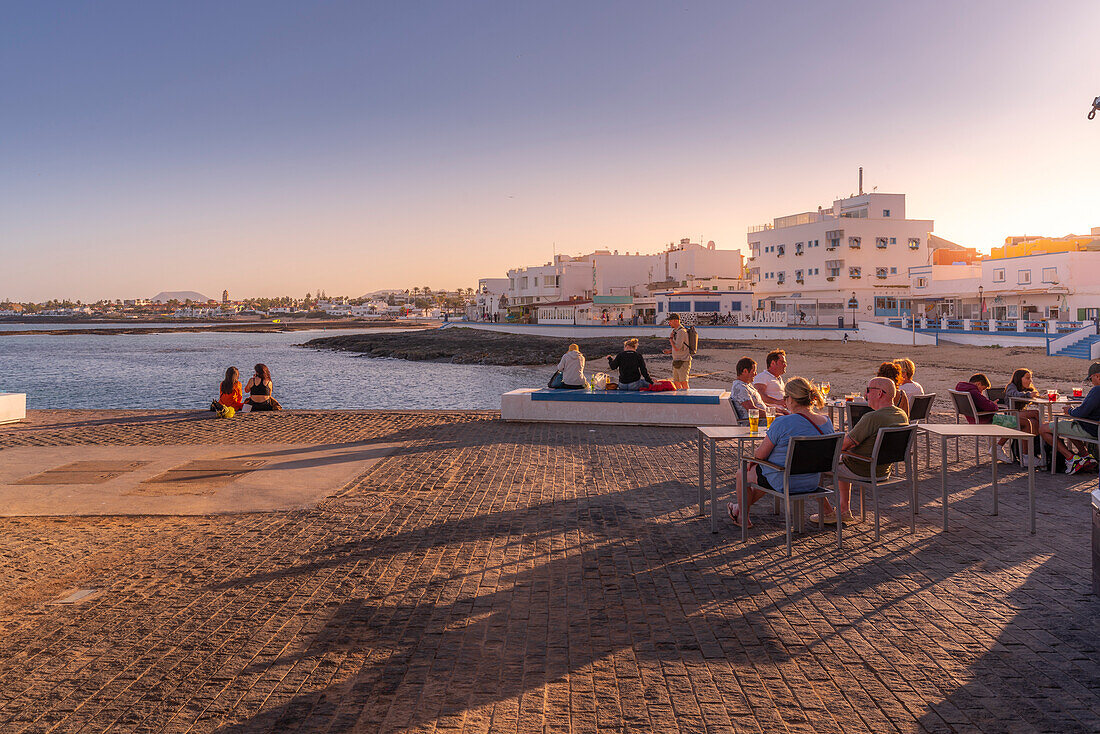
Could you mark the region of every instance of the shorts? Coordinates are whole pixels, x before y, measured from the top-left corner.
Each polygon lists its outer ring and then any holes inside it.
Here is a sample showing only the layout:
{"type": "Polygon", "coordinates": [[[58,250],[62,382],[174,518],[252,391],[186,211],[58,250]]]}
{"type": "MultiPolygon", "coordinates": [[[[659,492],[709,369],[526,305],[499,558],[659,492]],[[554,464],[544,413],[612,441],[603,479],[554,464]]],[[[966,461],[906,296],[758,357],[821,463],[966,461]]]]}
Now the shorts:
{"type": "Polygon", "coordinates": [[[1088,441],[1092,441],[1097,439],[1096,435],[1090,433],[1075,421],[1060,421],[1058,424],[1058,437],[1068,439],[1082,439],[1088,441]]]}
{"type": "Polygon", "coordinates": [[[682,360],[673,360],[673,370],[672,381],[679,383],[688,382],[692,359],[689,356],[682,360]]]}

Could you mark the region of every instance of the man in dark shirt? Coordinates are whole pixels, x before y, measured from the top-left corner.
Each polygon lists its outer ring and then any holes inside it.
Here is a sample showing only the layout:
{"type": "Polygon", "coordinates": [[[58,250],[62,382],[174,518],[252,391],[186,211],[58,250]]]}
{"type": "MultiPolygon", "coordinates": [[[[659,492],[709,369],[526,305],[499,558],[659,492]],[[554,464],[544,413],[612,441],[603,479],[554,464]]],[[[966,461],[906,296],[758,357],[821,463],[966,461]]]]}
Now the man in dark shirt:
{"type": "Polygon", "coordinates": [[[639,343],[638,339],[634,338],[624,341],[624,350],[617,355],[608,355],[609,369],[619,369],[619,390],[639,390],[653,383],[647,370],[643,356],[636,351],[639,343]]]}
{"type": "MultiPolygon", "coordinates": [[[[1066,460],[1066,474],[1075,474],[1084,469],[1090,469],[1096,464],[1089,452],[1089,443],[1097,439],[1097,426],[1092,423],[1062,420],[1058,424],[1059,441],[1055,447],[1066,460]],[[1070,448],[1063,443],[1062,439],[1069,440],[1070,448]]],[[[1092,386],[1080,405],[1074,408],[1066,408],[1065,413],[1073,418],[1095,421],[1100,421],[1100,362],[1089,365],[1086,381],[1092,386]]],[[[1046,443],[1054,445],[1052,424],[1045,423],[1040,426],[1040,434],[1046,443]]]]}

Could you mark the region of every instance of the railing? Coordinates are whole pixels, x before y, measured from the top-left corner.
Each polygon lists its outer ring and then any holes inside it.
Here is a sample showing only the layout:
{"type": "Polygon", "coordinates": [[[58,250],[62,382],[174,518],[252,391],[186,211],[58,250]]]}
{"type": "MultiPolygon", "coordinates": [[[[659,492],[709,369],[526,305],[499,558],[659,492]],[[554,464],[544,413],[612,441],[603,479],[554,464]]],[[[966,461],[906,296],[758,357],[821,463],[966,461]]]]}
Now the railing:
{"type": "Polygon", "coordinates": [[[1057,333],[1068,333],[1076,331],[1086,326],[1086,322],[1074,321],[1058,321],[1056,324],[1056,329],[1057,333]]]}
{"type": "Polygon", "coordinates": [[[1024,321],[1024,331],[1027,333],[1047,333],[1048,330],[1046,322],[1040,321],[1024,321]]]}
{"type": "Polygon", "coordinates": [[[946,322],[948,329],[952,329],[963,330],[963,320],[954,320],[950,319],[946,322]]]}
{"type": "MultiPolygon", "coordinates": [[[[1060,336],[1047,341],[1047,355],[1056,354],[1063,349],[1072,345],[1096,333],[1096,325],[1091,322],[1074,322],[1081,324],[1080,328],[1065,333],[1060,336]]],[[[1056,328],[1060,327],[1064,322],[1056,323],[1056,328]]]]}
{"type": "Polygon", "coordinates": [[[748,234],[758,233],[759,232],[771,230],[773,229],[773,224],[769,224],[757,225],[750,226],[748,229],[748,234]]]}
{"type": "Polygon", "coordinates": [[[1017,328],[1017,324],[1016,320],[996,320],[995,325],[997,331],[1003,331],[1014,332],[1017,328]]]}

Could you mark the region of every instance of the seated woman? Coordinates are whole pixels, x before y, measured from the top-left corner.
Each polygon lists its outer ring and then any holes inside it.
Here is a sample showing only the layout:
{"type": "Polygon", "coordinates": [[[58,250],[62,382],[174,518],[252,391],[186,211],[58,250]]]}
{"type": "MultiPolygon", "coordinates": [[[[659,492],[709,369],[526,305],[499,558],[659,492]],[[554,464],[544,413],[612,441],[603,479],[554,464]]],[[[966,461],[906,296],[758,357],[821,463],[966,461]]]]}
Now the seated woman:
{"type": "Polygon", "coordinates": [[[234,366],[227,369],[224,380],[220,384],[220,395],[217,403],[225,407],[230,407],[237,411],[243,409],[243,403],[242,399],[243,395],[240,381],[238,368],[234,366]]]}
{"type": "MultiPolygon", "coordinates": [[[[753,456],[781,465],[785,463],[790,439],[795,437],[816,436],[834,433],[833,425],[827,416],[819,414],[814,409],[824,407],[824,399],[819,389],[805,378],[795,377],[785,383],[784,390],[784,404],[790,414],[776,417],[767,431],[767,435],[757,446],[753,456]]],[[[783,485],[783,473],[770,467],[755,464],[747,472],[748,482],[781,490],[783,485]]],[[[791,494],[813,491],[819,486],[820,474],[791,475],[789,487],[791,494]]],[[[736,503],[729,503],[726,510],[735,525],[740,526],[740,506],[736,503]]],[[[746,501],[749,507],[765,495],[763,491],[750,489],[746,501]]],[[[738,500],[741,496],[742,484],[742,473],[737,471],[738,500]]]]}
{"type": "Polygon", "coordinates": [[[905,358],[894,360],[901,371],[901,379],[900,390],[904,391],[911,404],[913,396],[914,397],[924,394],[923,387],[914,380],[916,366],[912,360],[905,358]]]}
{"type": "Polygon", "coordinates": [[[250,406],[252,411],[271,411],[276,409],[273,396],[273,384],[269,370],[263,363],[255,365],[254,374],[244,388],[251,396],[243,402],[250,406]]]}
{"type": "Polygon", "coordinates": [[[562,383],[557,389],[586,389],[587,385],[584,375],[585,357],[579,352],[579,346],[575,343],[569,345],[567,352],[561,357],[556,369],[562,372],[562,383]]]}
{"type": "MultiPolygon", "coordinates": [[[[1006,386],[1004,396],[1007,407],[1011,410],[1017,405],[1022,405],[1024,399],[1035,398],[1039,394],[1032,384],[1032,372],[1027,369],[1017,369],[1006,386]]],[[[994,416],[994,422],[1007,427],[1024,431],[1038,436],[1042,420],[1038,410],[1027,409],[1018,411],[1018,421],[1016,415],[994,416]]],[[[997,453],[999,460],[1012,464],[1014,458],[1002,447],[1010,439],[1004,438],[997,442],[997,453]]],[[[1021,458],[1025,467],[1032,461],[1030,451],[1030,443],[1025,445],[1025,455],[1021,458]]]]}
{"type": "Polygon", "coordinates": [[[899,408],[908,416],[910,410],[908,396],[904,390],[900,389],[903,383],[903,374],[901,369],[897,363],[893,362],[881,362],[876,377],[884,377],[893,380],[897,389],[894,401],[894,405],[899,408]]]}

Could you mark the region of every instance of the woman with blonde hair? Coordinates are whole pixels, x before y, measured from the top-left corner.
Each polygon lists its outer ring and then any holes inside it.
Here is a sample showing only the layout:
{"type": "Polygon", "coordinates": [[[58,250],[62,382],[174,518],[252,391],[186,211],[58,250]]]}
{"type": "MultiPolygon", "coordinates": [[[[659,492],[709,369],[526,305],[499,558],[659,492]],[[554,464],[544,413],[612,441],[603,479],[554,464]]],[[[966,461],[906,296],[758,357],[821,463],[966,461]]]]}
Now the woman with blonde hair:
{"type": "Polygon", "coordinates": [[[580,352],[578,345],[574,343],[569,345],[567,352],[560,359],[556,369],[562,373],[562,383],[558,389],[584,389],[588,386],[584,374],[585,358],[580,352]]]}
{"type": "Polygon", "coordinates": [[[900,409],[908,416],[910,406],[908,397],[905,391],[901,390],[903,372],[899,365],[895,362],[891,361],[881,363],[876,376],[886,378],[892,380],[895,384],[896,390],[893,404],[900,409]]]}
{"type": "Polygon", "coordinates": [[[894,360],[901,372],[900,390],[904,392],[911,403],[913,397],[924,394],[923,387],[914,380],[916,366],[912,360],[905,358],[894,360]]]}
{"type": "MultiPolygon", "coordinates": [[[[834,433],[833,425],[827,416],[815,412],[824,406],[824,398],[819,388],[807,379],[795,376],[784,384],[784,403],[789,414],[776,417],[767,431],[767,436],[758,443],[754,456],[782,466],[786,462],[790,438],[807,436],[811,437],[834,433]]],[[[763,465],[753,465],[747,472],[748,481],[766,487],[780,489],[783,485],[783,472],[763,465]]],[[[820,485],[820,474],[800,474],[790,476],[789,487],[791,495],[815,490],[820,485]]],[[[728,503],[727,508],[728,514],[735,525],[740,526],[741,509],[737,503],[728,503]]],[[[763,496],[765,492],[750,489],[746,502],[749,507],[763,496]]],[[[738,498],[742,497],[742,474],[739,470],[737,477],[738,498]]]]}

